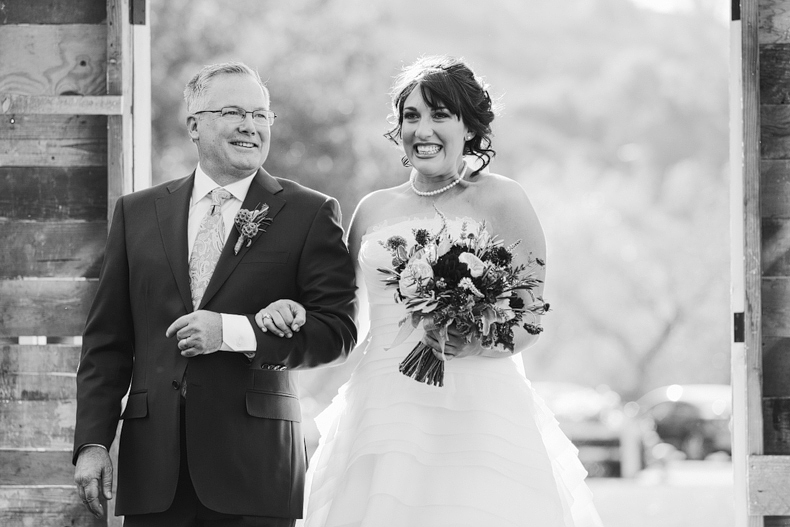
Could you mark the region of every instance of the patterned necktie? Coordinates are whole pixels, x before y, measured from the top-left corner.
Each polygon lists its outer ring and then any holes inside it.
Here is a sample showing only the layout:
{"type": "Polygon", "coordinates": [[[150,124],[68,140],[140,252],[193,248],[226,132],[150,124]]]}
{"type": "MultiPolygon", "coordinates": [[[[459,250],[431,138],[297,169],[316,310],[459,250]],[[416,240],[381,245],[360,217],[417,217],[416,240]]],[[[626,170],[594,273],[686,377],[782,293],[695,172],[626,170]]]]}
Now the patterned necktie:
{"type": "Polygon", "coordinates": [[[198,307],[211,277],[225,242],[225,231],[221,211],[222,204],[233,196],[226,190],[218,187],[210,192],[212,201],[211,207],[202,220],[193,247],[189,263],[189,269],[190,285],[194,310],[198,307]]]}

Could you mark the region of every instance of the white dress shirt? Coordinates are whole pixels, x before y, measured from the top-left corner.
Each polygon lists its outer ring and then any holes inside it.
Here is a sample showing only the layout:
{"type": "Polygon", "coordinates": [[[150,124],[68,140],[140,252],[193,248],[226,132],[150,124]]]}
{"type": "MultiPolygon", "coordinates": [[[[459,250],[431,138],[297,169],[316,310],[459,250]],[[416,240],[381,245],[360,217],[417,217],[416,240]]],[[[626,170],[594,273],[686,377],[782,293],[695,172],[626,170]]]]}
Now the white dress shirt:
{"type": "MultiPolygon", "coordinates": [[[[196,170],[194,185],[188,215],[188,253],[191,257],[193,246],[202,220],[211,207],[211,201],[210,192],[219,186],[198,166],[196,170]]],[[[222,351],[247,351],[254,352],[257,346],[257,340],[247,316],[221,313],[222,321],[222,351]]],[[[256,171],[249,176],[223,187],[227,191],[231,193],[232,197],[224,202],[221,208],[221,212],[225,230],[225,242],[235,226],[234,219],[245,198],[256,171]]]]}

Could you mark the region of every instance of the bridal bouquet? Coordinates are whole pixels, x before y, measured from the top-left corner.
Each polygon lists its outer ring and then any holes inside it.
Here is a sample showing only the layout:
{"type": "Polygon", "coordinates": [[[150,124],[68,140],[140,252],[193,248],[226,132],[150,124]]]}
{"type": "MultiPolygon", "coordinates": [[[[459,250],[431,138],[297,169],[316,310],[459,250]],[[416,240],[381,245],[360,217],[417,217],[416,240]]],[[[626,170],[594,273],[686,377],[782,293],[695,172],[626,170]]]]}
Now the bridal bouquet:
{"type": "MultiPolygon", "coordinates": [[[[422,320],[425,330],[436,330],[443,354],[449,325],[454,324],[468,342],[477,337],[487,349],[498,345],[511,352],[514,348],[514,327],[520,325],[532,335],[542,332],[538,317],[549,310],[549,305],[532,291],[541,283],[536,271],[545,264],[541,259],[530,257],[527,264],[513,265],[513,251],[520,241],[508,246],[488,233],[484,222],[471,231],[464,222],[459,238],[454,238],[447,233],[445,217],[440,213],[443,223],[438,233],[432,236],[426,229],[414,229],[415,243],[410,246],[402,236],[393,236],[380,243],[392,254],[392,269],[379,268],[386,285],[395,288],[395,300],[406,304],[408,314],[401,323],[401,329],[392,346],[402,343],[422,320]],[[525,302],[517,291],[525,291],[530,302],[525,302]]],[[[399,371],[429,385],[443,386],[444,362],[434,355],[432,348],[420,342],[400,364],[399,371]]]]}

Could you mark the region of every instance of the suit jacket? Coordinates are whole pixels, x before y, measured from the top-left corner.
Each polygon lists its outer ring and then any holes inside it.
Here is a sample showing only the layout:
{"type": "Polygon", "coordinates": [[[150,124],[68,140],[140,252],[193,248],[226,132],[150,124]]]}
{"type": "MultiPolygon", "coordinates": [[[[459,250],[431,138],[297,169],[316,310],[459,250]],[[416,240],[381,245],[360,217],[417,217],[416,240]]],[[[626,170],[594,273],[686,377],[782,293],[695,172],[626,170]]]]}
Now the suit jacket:
{"type": "Polygon", "coordinates": [[[344,241],[337,200],[259,169],[241,208],[251,209],[265,202],[272,222],[235,256],[232,250],[239,236],[236,229],[230,234],[198,309],[248,316],[258,341],[253,360],[240,353],[221,351],[188,359],[181,356],[175,338],[165,338],[165,330],[176,318],[193,311],[188,274],[187,216],[195,174],[120,198],[115,209],[96,295],[88,316],[77,378],[77,413],[74,461],[81,446],[92,443],[111,446],[119,419],[123,419],[118,466],[117,516],[165,511],[172,503],[179,472],[179,435],[180,383],[188,367],[189,388],[185,408],[188,465],[196,492],[204,506],[229,514],[301,518],[306,457],[296,383],[292,370],[329,363],[348,354],[356,340],[354,268],[344,241]],[[295,299],[307,309],[307,324],[289,340],[261,332],[252,318],[258,310],[281,298],[295,299]],[[128,389],[128,401],[121,417],[121,402],[128,389]]]}

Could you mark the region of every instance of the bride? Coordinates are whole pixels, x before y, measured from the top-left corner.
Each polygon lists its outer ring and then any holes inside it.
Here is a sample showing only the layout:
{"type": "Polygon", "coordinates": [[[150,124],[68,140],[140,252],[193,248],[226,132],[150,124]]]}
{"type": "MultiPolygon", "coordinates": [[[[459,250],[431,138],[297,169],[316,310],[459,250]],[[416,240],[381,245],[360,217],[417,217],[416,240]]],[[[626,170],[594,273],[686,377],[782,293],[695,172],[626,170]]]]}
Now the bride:
{"type": "MultiPolygon", "coordinates": [[[[412,166],[409,181],[393,188],[373,192],[361,200],[351,222],[348,244],[357,267],[357,282],[369,308],[371,330],[364,357],[331,404],[316,420],[322,437],[308,471],[306,527],[394,527],[441,526],[584,527],[600,525],[577,453],[525,377],[520,357],[503,349],[485,349],[477,339],[467,343],[451,325],[443,354],[435,353],[445,361],[444,386],[430,386],[399,373],[398,365],[419,341],[440,350],[437,333],[418,328],[403,343],[393,346],[407,309],[395,300],[378,269],[392,267],[392,256],[384,242],[393,236],[403,237],[411,247],[417,228],[437,232],[444,224],[453,237],[484,222],[488,231],[508,244],[521,240],[513,264],[527,263],[528,258],[545,259],[545,240],[539,221],[522,187],[510,179],[484,170],[494,154],[490,139],[493,107],[485,86],[463,61],[444,56],[423,58],[403,70],[392,89],[394,126],[386,136],[405,150],[404,164],[412,166]],[[465,156],[480,168],[468,166],[465,156]]],[[[516,326],[515,354],[528,348],[538,337],[516,326]]]]}

